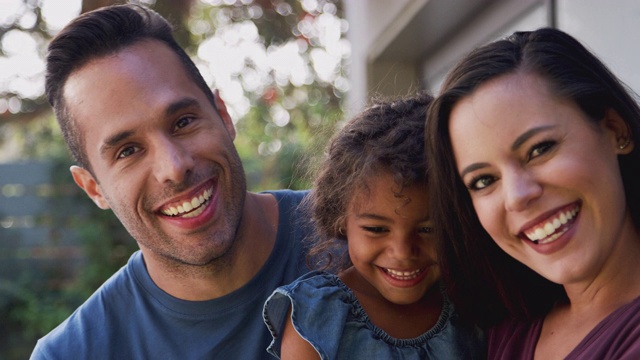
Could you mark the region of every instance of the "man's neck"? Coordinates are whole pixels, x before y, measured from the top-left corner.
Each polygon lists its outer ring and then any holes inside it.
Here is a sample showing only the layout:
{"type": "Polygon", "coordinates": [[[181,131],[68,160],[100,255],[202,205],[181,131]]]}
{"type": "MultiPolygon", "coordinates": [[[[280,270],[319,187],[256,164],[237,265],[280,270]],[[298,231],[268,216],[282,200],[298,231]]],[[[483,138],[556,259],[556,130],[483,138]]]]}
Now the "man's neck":
{"type": "Polygon", "coordinates": [[[210,300],[224,296],[242,287],[258,273],[270,255],[275,243],[279,214],[277,201],[272,194],[263,194],[247,193],[243,210],[243,215],[234,244],[228,253],[211,264],[204,266],[194,266],[180,263],[158,256],[147,248],[141,247],[146,266],[150,276],[156,285],[169,294],[180,299],[194,301],[210,300]]]}

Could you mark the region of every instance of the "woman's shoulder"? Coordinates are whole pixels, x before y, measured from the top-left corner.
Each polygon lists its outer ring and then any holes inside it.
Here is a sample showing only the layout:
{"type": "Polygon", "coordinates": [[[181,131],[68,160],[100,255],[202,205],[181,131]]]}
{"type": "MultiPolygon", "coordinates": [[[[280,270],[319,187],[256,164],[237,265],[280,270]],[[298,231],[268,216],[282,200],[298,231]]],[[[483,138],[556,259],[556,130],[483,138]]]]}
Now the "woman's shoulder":
{"type": "Polygon", "coordinates": [[[487,334],[487,341],[489,358],[502,359],[507,359],[513,356],[520,357],[524,359],[533,359],[535,348],[539,338],[543,323],[543,319],[537,319],[532,321],[528,321],[511,319],[505,319],[499,324],[488,329],[487,334]]]}
{"type": "Polygon", "coordinates": [[[579,359],[587,357],[597,358],[636,359],[640,358],[640,296],[631,302],[620,307],[600,322],[581,342],[569,355],[567,359],[579,359]]]}

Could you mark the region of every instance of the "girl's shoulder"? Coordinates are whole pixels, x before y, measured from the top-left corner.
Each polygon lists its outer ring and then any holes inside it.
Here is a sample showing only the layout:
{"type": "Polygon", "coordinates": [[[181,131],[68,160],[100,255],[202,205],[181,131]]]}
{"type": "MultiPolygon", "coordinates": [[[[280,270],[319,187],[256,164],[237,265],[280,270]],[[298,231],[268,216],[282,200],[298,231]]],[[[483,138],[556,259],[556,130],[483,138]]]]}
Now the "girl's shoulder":
{"type": "Polygon", "coordinates": [[[352,290],[339,279],[339,277],[333,274],[321,271],[313,271],[302,276],[290,284],[279,288],[274,292],[279,294],[288,298],[295,311],[303,311],[306,313],[318,313],[322,314],[326,311],[337,310],[336,308],[344,308],[350,312],[360,310],[358,302],[352,290]]]}

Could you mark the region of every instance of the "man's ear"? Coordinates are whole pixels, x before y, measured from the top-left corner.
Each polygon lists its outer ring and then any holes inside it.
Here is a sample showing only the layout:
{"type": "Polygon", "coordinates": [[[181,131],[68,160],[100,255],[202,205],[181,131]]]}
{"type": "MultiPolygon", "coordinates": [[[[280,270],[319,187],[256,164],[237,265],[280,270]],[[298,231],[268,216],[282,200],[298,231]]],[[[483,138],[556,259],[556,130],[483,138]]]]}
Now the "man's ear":
{"type": "Polygon", "coordinates": [[[224,102],[221,98],[217,89],[213,91],[215,105],[220,116],[226,128],[232,139],[235,139],[236,135],[236,131],[232,120],[227,110],[226,106],[224,102]]]}
{"type": "Polygon", "coordinates": [[[110,207],[103,195],[100,187],[90,172],[83,168],[78,166],[71,166],[70,171],[75,182],[78,186],[84,190],[86,194],[90,197],[97,206],[102,209],[109,209],[110,207]]]}

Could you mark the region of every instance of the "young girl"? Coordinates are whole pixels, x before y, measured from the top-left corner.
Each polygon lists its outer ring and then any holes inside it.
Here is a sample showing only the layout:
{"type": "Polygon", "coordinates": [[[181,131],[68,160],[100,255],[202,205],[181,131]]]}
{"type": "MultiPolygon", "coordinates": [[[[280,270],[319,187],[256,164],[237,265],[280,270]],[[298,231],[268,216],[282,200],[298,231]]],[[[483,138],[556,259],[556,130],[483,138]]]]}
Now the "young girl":
{"type": "Polygon", "coordinates": [[[321,260],[323,270],[333,269],[337,276],[328,272],[311,272],[289,285],[277,289],[265,304],[264,319],[274,338],[268,352],[283,359],[412,359],[439,358],[466,359],[484,358],[484,343],[482,334],[475,328],[462,323],[439,284],[440,272],[429,212],[424,149],[424,126],[426,111],[432,99],[428,94],[419,94],[414,97],[392,102],[375,104],[351,120],[331,140],[308,202],[319,240],[310,251],[310,257],[321,260]]]}

